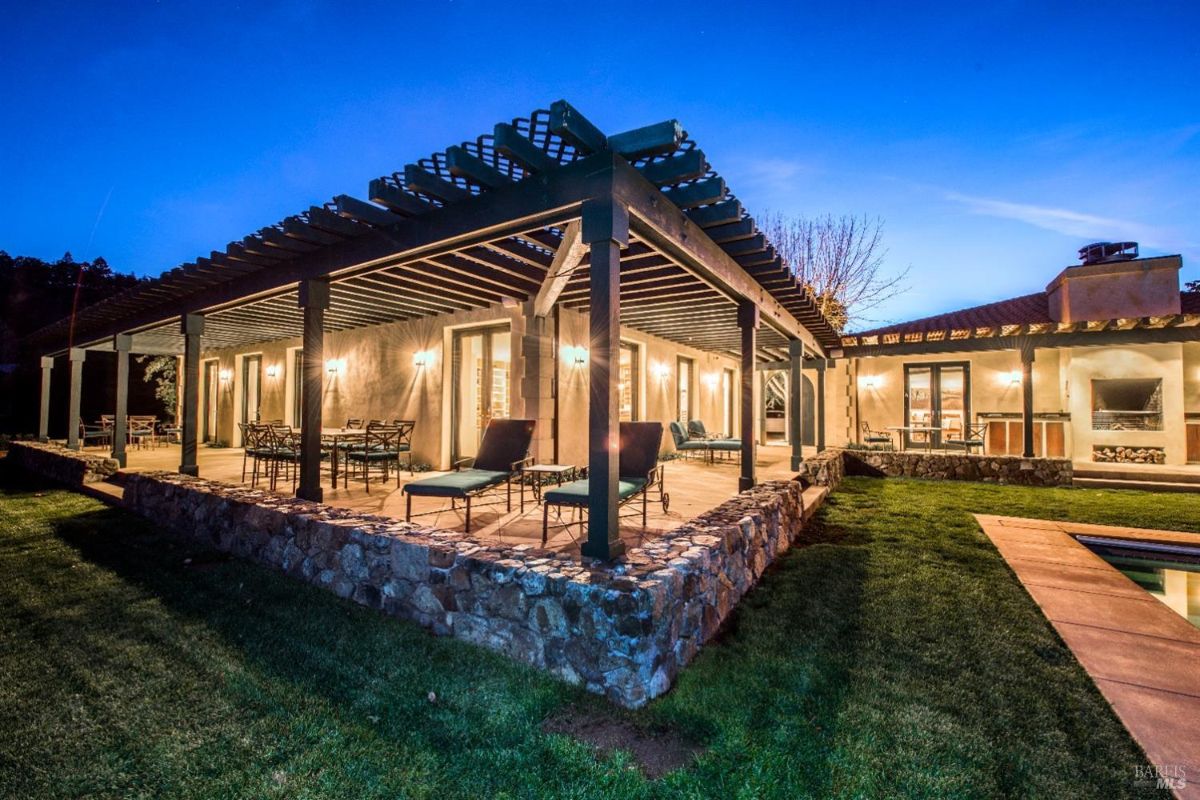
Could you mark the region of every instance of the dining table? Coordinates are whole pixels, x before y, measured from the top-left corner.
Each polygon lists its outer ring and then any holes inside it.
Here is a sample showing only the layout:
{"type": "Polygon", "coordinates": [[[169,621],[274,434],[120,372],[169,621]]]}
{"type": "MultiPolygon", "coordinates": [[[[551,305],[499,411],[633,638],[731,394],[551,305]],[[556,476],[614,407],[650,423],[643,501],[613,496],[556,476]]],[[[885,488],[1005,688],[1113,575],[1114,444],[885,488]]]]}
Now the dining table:
{"type": "Polygon", "coordinates": [[[886,431],[900,433],[900,450],[904,452],[906,435],[910,437],[914,434],[925,434],[925,448],[927,452],[931,449],[933,434],[941,431],[941,428],[930,426],[887,426],[886,431]]]}
{"type": "Polygon", "coordinates": [[[367,432],[364,428],[357,428],[335,427],[328,428],[322,427],[321,433],[322,444],[329,447],[330,459],[331,484],[333,488],[337,489],[339,451],[346,450],[355,445],[365,445],[367,432]]]}

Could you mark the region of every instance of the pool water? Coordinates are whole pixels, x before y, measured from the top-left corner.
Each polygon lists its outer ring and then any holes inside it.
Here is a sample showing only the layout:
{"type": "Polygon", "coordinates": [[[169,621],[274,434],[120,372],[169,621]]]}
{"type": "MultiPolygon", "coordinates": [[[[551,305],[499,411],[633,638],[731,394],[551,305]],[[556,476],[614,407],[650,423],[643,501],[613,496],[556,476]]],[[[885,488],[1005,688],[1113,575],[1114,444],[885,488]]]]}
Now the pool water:
{"type": "Polygon", "coordinates": [[[1160,601],[1200,629],[1200,547],[1194,547],[1077,535],[1076,539],[1160,601]]]}

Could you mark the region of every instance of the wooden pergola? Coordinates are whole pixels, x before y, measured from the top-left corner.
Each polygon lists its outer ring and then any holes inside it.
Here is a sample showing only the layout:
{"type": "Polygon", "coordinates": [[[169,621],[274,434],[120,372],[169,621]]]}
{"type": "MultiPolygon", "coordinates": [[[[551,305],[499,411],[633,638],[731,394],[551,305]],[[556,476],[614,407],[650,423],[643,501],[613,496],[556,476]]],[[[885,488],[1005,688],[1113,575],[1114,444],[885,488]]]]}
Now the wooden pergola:
{"type": "MultiPolygon", "coordinates": [[[[184,355],[181,473],[196,474],[200,346],[222,348],[300,336],[303,340],[303,440],[298,496],[321,500],[319,472],[324,333],[504,304],[527,303],[532,334],[557,305],[589,312],[589,468],[591,491],[587,556],[610,558],[621,550],[617,532],[617,404],[620,325],[711,352],[738,355],[742,366],[742,490],[755,484],[753,382],[756,362],[788,362],[797,380],[804,357],[823,357],[841,342],[814,302],[679,124],[673,120],[607,137],[565,100],[552,105],[371,182],[367,200],[341,195],[121,294],[35,333],[29,343],[44,355],[41,436],[47,436],[50,370],[55,356],[66,355],[72,367],[68,444],[77,448],[81,369],[87,350],[117,351],[118,377],[114,456],[123,461],[129,353],[184,355]]],[[[547,413],[543,397],[526,397],[527,415],[547,413]]],[[[799,461],[800,436],[793,432],[793,461],[799,461]]]]}

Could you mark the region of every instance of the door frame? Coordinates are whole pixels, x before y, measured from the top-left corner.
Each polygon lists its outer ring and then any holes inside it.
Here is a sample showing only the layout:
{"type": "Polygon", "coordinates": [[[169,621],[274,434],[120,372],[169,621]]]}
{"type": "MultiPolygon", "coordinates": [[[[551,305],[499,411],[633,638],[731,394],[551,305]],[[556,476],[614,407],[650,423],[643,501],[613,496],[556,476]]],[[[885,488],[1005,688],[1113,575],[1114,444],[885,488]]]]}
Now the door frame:
{"type": "MultiPolygon", "coordinates": [[[[935,428],[935,432],[930,435],[929,449],[942,449],[941,418],[941,368],[961,368],[963,372],[963,414],[964,428],[971,423],[971,378],[969,361],[938,361],[936,362],[913,362],[903,364],[903,424],[905,428],[911,424],[910,409],[910,370],[928,369],[930,373],[930,427],[935,428]]],[[[910,431],[902,431],[904,448],[922,448],[926,446],[926,442],[913,442],[910,431]]]]}
{"type": "MultiPolygon", "coordinates": [[[[481,375],[491,377],[492,373],[492,337],[498,333],[507,333],[510,337],[510,348],[509,369],[510,373],[509,390],[511,396],[512,389],[511,376],[513,368],[513,356],[511,352],[515,347],[512,338],[512,326],[510,321],[482,325],[456,328],[451,331],[450,386],[450,440],[449,445],[452,464],[462,457],[459,448],[459,424],[462,417],[460,384],[462,377],[462,338],[468,336],[483,335],[482,351],[483,361],[481,375]]],[[[490,415],[491,405],[491,388],[489,379],[489,387],[480,387],[481,412],[490,415]]]]}
{"type": "Polygon", "coordinates": [[[220,370],[220,359],[207,359],[202,362],[201,369],[202,380],[201,385],[201,395],[203,402],[203,412],[201,416],[201,442],[209,443],[218,441],[217,430],[219,426],[220,370]],[[214,396],[217,402],[212,402],[214,396]]]}

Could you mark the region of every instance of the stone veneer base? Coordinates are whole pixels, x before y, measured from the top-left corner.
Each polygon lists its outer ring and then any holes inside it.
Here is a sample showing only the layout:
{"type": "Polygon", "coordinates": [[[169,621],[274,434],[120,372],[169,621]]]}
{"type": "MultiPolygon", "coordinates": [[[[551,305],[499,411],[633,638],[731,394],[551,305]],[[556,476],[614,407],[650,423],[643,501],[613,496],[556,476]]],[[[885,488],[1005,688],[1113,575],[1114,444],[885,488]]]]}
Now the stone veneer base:
{"type": "Polygon", "coordinates": [[[77,486],[103,481],[116,473],[120,464],[115,460],[105,456],[68,449],[59,444],[30,441],[14,441],[9,444],[7,460],[23,470],[66,485],[77,486]]]}
{"type": "Polygon", "coordinates": [[[532,546],[486,543],[461,534],[368,515],[219,482],[162,472],[129,474],[125,479],[124,506],[172,531],[205,545],[279,570],[361,604],[416,622],[438,633],[495,649],[627,707],[637,707],[668,690],[681,670],[713,635],[742,596],[761,578],[768,565],[789,548],[802,527],[803,511],[799,482],[766,482],[607,564],[585,563],[532,546]]]}

